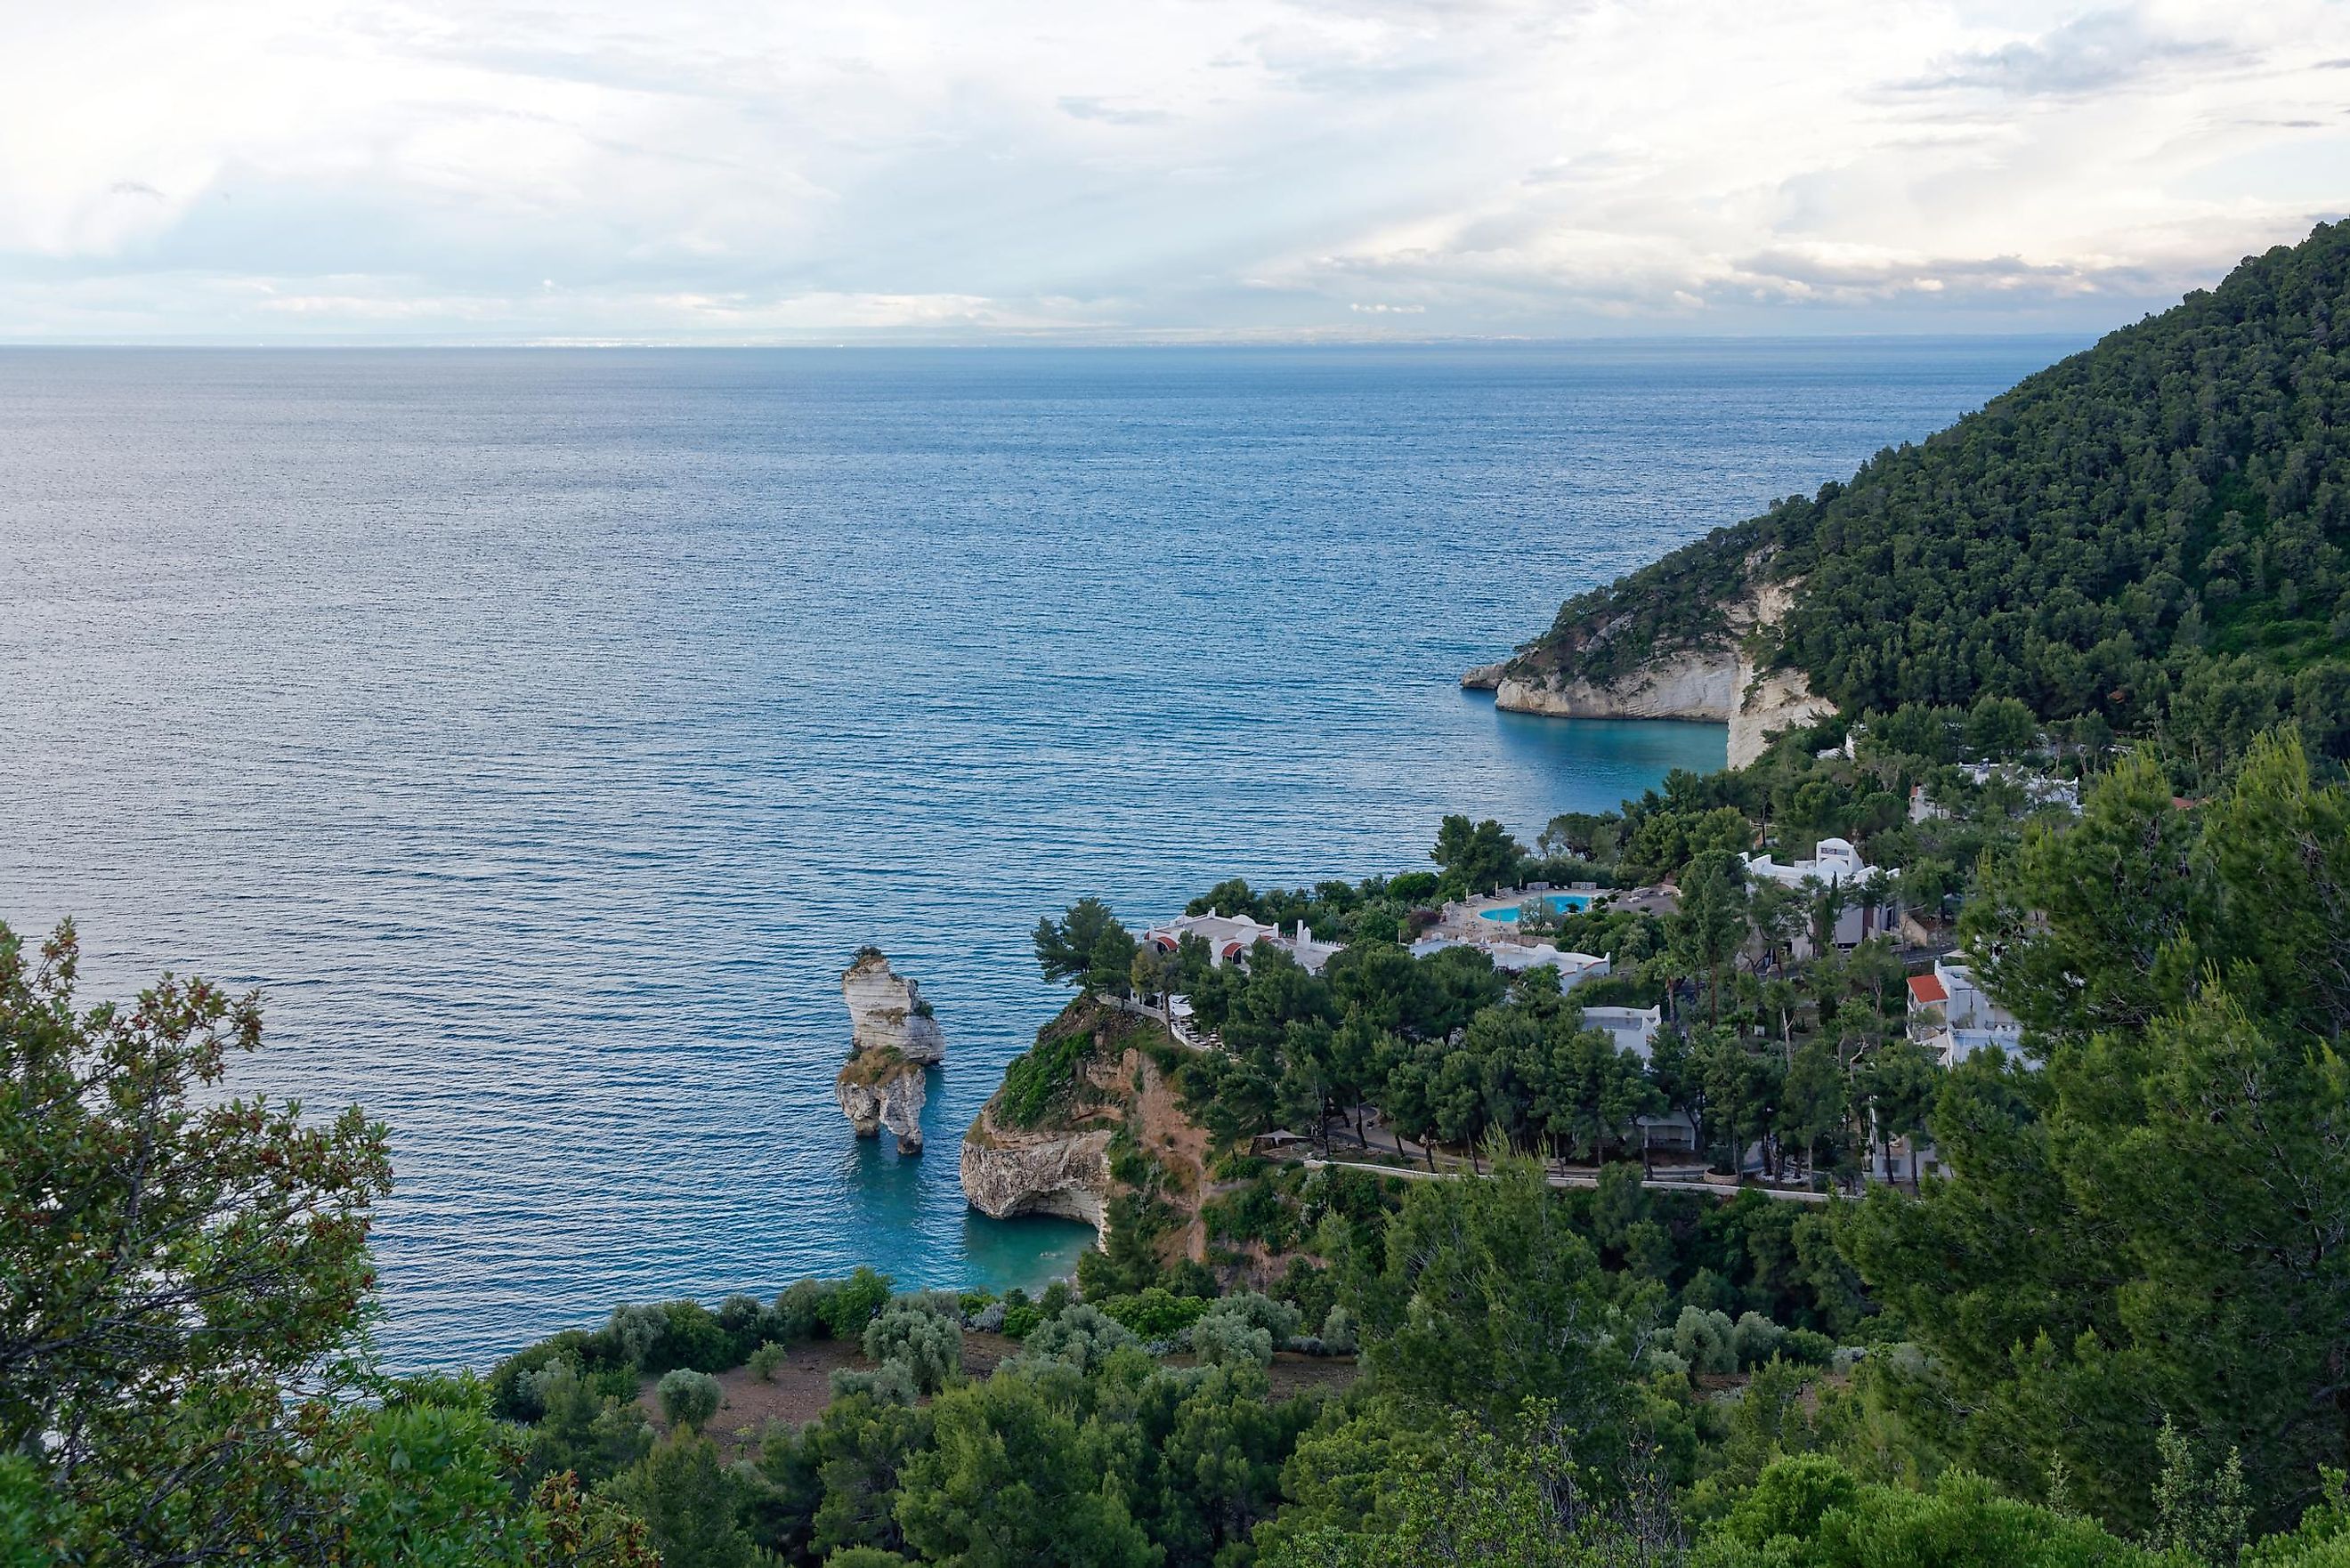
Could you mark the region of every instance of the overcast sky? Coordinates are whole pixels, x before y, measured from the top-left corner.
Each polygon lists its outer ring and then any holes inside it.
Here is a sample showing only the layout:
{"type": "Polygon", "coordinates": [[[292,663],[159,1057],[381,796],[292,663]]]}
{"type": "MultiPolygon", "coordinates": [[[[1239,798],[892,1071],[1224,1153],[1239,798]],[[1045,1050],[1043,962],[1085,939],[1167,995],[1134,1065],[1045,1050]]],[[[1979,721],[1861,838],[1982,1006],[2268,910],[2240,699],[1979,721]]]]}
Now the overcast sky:
{"type": "Polygon", "coordinates": [[[790,340],[1527,336],[2069,330],[2117,326],[2350,208],[2350,5],[2299,0],[2095,7],[1933,0],[1665,0],[1656,4],[1275,0],[629,0],[6,2],[0,68],[0,338],[790,340]]]}

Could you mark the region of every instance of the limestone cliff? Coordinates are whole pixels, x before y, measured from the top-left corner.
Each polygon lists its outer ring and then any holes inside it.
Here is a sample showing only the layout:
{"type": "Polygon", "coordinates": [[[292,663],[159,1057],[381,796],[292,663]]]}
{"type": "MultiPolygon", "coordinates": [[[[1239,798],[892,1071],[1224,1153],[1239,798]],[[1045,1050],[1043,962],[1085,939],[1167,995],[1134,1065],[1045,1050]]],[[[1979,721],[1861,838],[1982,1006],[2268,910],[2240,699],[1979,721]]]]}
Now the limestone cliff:
{"type": "MultiPolygon", "coordinates": [[[[1566,718],[1673,719],[1722,722],[1729,726],[1728,763],[1740,768],[1758,759],[1773,736],[1835,712],[1834,704],[1812,694],[1802,670],[1761,668],[1756,661],[1757,635],[1775,625],[1792,603],[1795,583],[1752,583],[1742,594],[1721,605],[1717,630],[1688,646],[1643,659],[1624,673],[1599,682],[1561,674],[1556,651],[1539,647],[1509,660],[1471,670],[1462,679],[1464,688],[1493,690],[1499,709],[1566,718]]],[[[1586,633],[1592,639],[1605,639],[1613,628],[1599,625],[1586,633]]]]}
{"type": "Polygon", "coordinates": [[[853,1055],[841,1068],[836,1079],[836,1100],[859,1137],[878,1137],[884,1128],[895,1135],[900,1154],[920,1154],[924,1143],[919,1118],[926,1102],[925,1069],[887,1047],[853,1055]]]}
{"type": "Polygon", "coordinates": [[[1007,1068],[1005,1081],[977,1116],[963,1139],[960,1176],[971,1206],[996,1218],[1034,1213],[1063,1216],[1093,1225],[1105,1247],[1112,1227],[1138,1226],[1160,1251],[1200,1256],[1205,1241],[1197,1218],[1207,1137],[1182,1116],[1165,1066],[1180,1048],[1156,1020],[1082,998],[1041,1031],[1035,1046],[1007,1068]]]}
{"type": "Polygon", "coordinates": [[[941,1062],[946,1050],[943,1034],[912,980],[895,974],[886,956],[869,946],[860,950],[842,977],[842,991],[851,1017],[851,1054],[836,1077],[836,1101],[860,1137],[878,1137],[884,1128],[895,1135],[900,1154],[920,1154],[924,1144],[919,1118],[926,1102],[925,1066],[941,1062]]]}
{"type": "Polygon", "coordinates": [[[895,974],[888,958],[876,948],[862,948],[842,977],[842,991],[851,1016],[851,1049],[856,1053],[891,1049],[910,1062],[927,1065],[942,1062],[946,1048],[944,1037],[928,1004],[921,1000],[916,981],[895,974]]]}

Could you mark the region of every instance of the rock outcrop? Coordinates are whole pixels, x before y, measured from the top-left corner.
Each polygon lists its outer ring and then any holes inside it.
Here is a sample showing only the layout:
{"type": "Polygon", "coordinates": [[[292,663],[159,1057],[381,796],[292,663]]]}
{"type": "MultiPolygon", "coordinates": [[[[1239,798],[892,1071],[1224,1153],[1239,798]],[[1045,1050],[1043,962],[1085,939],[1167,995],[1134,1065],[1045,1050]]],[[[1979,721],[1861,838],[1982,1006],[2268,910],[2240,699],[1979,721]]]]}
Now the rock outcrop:
{"type": "Polygon", "coordinates": [[[842,991],[851,1016],[851,1055],[836,1078],[836,1101],[860,1137],[877,1137],[885,1129],[895,1135],[900,1154],[920,1155],[924,1143],[919,1118],[926,1102],[925,1067],[943,1061],[945,1039],[914,981],[895,974],[885,954],[869,947],[861,950],[842,977],[842,991]]]}
{"type": "Polygon", "coordinates": [[[1535,655],[1472,669],[1461,678],[1464,688],[1493,691],[1498,709],[1565,718],[1670,719],[1722,722],[1729,726],[1728,764],[1742,768],[1760,757],[1773,736],[1834,713],[1835,704],[1813,695],[1801,670],[1758,669],[1750,651],[1751,633],[1773,626],[1793,602],[1793,583],[1761,584],[1723,609],[1723,628],[1711,643],[1643,662],[1626,676],[1604,683],[1561,679],[1535,655]]]}
{"type": "Polygon", "coordinates": [[[1187,1119],[1158,1057],[1177,1047],[1158,1021],[1082,998],[1042,1031],[1034,1051],[1014,1065],[964,1136],[959,1174],[970,1205],[997,1219],[1024,1214],[1052,1214],[1092,1224],[1105,1246],[1112,1222],[1113,1199],[1122,1193],[1140,1199],[1153,1244],[1164,1254],[1200,1257],[1205,1246],[1198,1203],[1205,1187],[1206,1134],[1187,1119]],[[1121,1133],[1140,1159],[1142,1189],[1126,1186],[1113,1172],[1109,1148],[1121,1133]]]}
{"type": "Polygon", "coordinates": [[[1054,1215],[1084,1221],[1101,1231],[1105,1228],[1111,1179],[1106,1153],[1116,1129],[1107,1124],[1078,1129],[1058,1127],[1032,1129],[1008,1128],[993,1120],[985,1107],[963,1138],[960,1175],[970,1205],[996,1219],[1031,1213],[1054,1215]]]}
{"type": "Polygon", "coordinates": [[[851,1015],[852,1051],[894,1050],[910,1062],[926,1065],[942,1062],[947,1043],[928,1004],[921,1000],[916,981],[895,974],[887,957],[876,948],[862,948],[842,977],[842,992],[851,1015]]]}
{"type": "Polygon", "coordinates": [[[896,1137],[900,1154],[920,1155],[924,1145],[920,1118],[927,1098],[923,1067],[886,1048],[859,1054],[844,1064],[835,1081],[837,1104],[859,1137],[878,1137],[885,1128],[896,1137]]]}

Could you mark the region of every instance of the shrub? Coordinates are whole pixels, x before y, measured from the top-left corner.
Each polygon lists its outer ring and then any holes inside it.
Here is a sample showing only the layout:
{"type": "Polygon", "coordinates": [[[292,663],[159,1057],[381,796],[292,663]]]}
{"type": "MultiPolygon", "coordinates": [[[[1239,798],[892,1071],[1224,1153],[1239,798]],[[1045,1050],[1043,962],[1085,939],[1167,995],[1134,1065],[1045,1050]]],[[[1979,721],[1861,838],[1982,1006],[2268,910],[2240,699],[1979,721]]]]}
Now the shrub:
{"type": "Polygon", "coordinates": [[[1301,1316],[1295,1307],[1251,1290],[1232,1293],[1213,1303],[1206,1315],[1232,1318],[1264,1331],[1274,1348],[1284,1345],[1297,1332],[1301,1316]]]}
{"type": "Polygon", "coordinates": [[[797,1280],[777,1296],[767,1337],[788,1343],[812,1338],[823,1325],[821,1308],[827,1289],[824,1282],[813,1280],[797,1280]]]}
{"type": "Polygon", "coordinates": [[[1824,1366],[1830,1364],[1836,1348],[1834,1341],[1826,1335],[1813,1330],[1798,1328],[1785,1334],[1781,1354],[1800,1364],[1824,1366]]]}
{"type": "Polygon", "coordinates": [[[829,1334],[836,1339],[853,1340],[858,1337],[864,1327],[890,1298],[890,1278],[861,1265],[848,1280],[831,1284],[820,1300],[817,1311],[829,1334]]]}
{"type": "Polygon", "coordinates": [[[718,1372],[739,1363],[740,1355],[733,1339],[714,1314],[696,1301],[678,1299],[660,1307],[664,1327],[639,1363],[649,1374],[681,1367],[703,1372],[718,1372]]]}
{"type": "Polygon", "coordinates": [[[1671,1375],[1686,1375],[1690,1370],[1688,1363],[1678,1352],[1653,1345],[1645,1353],[1644,1361],[1652,1372],[1671,1375]]]}
{"type": "Polygon", "coordinates": [[[651,1304],[627,1304],[614,1308],[604,1333],[613,1345],[619,1359],[633,1368],[641,1366],[668,1327],[668,1317],[660,1306],[651,1304]]]}
{"type": "Polygon", "coordinates": [[[1178,1296],[1162,1287],[1153,1286],[1137,1294],[1114,1297],[1100,1303],[1100,1310],[1146,1341],[1178,1340],[1187,1334],[1191,1325],[1211,1308],[1211,1303],[1194,1297],[1178,1296]]]}
{"type": "Polygon", "coordinates": [[[1674,1349],[1693,1373],[1725,1374],[1735,1372],[1737,1366],[1732,1324],[1725,1314],[1690,1305],[1684,1307],[1674,1330],[1674,1349]]]}
{"type": "Polygon", "coordinates": [[[788,1356],[788,1348],[780,1343],[769,1342],[760,1345],[749,1356],[747,1366],[752,1374],[762,1381],[772,1381],[775,1371],[788,1356]]]}
{"type": "Polygon", "coordinates": [[[836,1366],[829,1377],[830,1393],[835,1399],[845,1399],[862,1393],[880,1403],[910,1407],[915,1405],[920,1394],[914,1374],[903,1362],[889,1360],[871,1371],[836,1366]]]}
{"type": "Polygon", "coordinates": [[[1023,1354],[1026,1357],[1061,1361],[1083,1371],[1090,1371],[1114,1350],[1137,1344],[1137,1336],[1093,1305],[1078,1303],[1038,1324],[1026,1335],[1023,1354]]]}
{"type": "Polygon", "coordinates": [[[763,1304],[754,1296],[738,1293],[726,1297],[717,1314],[718,1324],[733,1342],[737,1354],[744,1356],[762,1340],[766,1314],[763,1304]]]}
{"type": "Polygon", "coordinates": [[[1333,1304],[1325,1318],[1320,1336],[1326,1353],[1335,1355],[1355,1355],[1358,1348],[1357,1331],[1351,1315],[1343,1304],[1333,1304]]]}
{"type": "Polygon", "coordinates": [[[535,1421],[545,1412],[536,1376],[546,1366],[561,1362],[578,1367],[584,1358],[582,1348],[590,1336],[581,1330],[566,1330],[502,1360],[488,1377],[491,1414],[500,1419],[527,1423],[535,1421]]]}
{"type": "Polygon", "coordinates": [[[1785,1336],[1779,1325],[1758,1313],[1749,1311],[1741,1315],[1734,1325],[1731,1337],[1733,1355],[1739,1367],[1751,1369],[1767,1363],[1779,1351],[1785,1336]]]}
{"type": "Polygon", "coordinates": [[[1201,1318],[1191,1328],[1191,1345],[1202,1365],[1253,1365],[1261,1368],[1270,1365],[1275,1345],[1271,1332],[1241,1315],[1213,1313],[1201,1318]]]}
{"type": "Polygon", "coordinates": [[[968,1326],[974,1331],[985,1333],[1006,1333],[1007,1307],[1004,1302],[999,1300],[987,1303],[968,1319],[968,1326]]]}
{"type": "Polygon", "coordinates": [[[656,1388],[662,1411],[672,1426],[698,1428],[719,1410],[723,1397],[716,1378],[700,1371],[681,1367],[663,1374],[656,1388]]]}
{"type": "Polygon", "coordinates": [[[867,1356],[879,1363],[903,1363],[921,1393],[936,1393],[961,1372],[962,1330],[958,1319],[947,1317],[923,1304],[903,1302],[893,1303],[866,1326],[860,1343],[867,1356]]]}

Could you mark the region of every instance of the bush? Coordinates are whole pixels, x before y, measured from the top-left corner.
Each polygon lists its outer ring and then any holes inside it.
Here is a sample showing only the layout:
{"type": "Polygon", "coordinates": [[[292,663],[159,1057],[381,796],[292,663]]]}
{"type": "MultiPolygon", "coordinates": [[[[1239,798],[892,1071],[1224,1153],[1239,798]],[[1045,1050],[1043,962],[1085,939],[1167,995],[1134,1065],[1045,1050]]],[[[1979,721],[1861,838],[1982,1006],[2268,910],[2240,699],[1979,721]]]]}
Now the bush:
{"type": "Polygon", "coordinates": [[[1674,1349],[1693,1373],[1730,1374],[1738,1368],[1732,1324],[1725,1314],[1691,1305],[1684,1307],[1674,1330],[1674,1349]]]}
{"type": "Polygon", "coordinates": [[[1274,1348],[1284,1345],[1296,1333],[1301,1321],[1297,1308],[1253,1291],[1243,1291],[1223,1297],[1211,1305],[1207,1315],[1232,1318],[1265,1331],[1274,1348]]]}
{"type": "Polygon", "coordinates": [[[1269,1331],[1241,1315],[1214,1313],[1202,1317],[1191,1329],[1190,1345],[1202,1365],[1253,1365],[1260,1368],[1270,1366],[1275,1344],[1269,1331]]]}
{"type": "Polygon", "coordinates": [[[1138,1344],[1137,1336],[1096,1307],[1087,1303],[1076,1303],[1054,1317],[1040,1322],[1025,1337],[1023,1357],[1060,1361],[1088,1372],[1116,1349],[1138,1344]]]}
{"type": "Polygon", "coordinates": [[[763,1304],[754,1296],[738,1293],[726,1297],[717,1314],[718,1324],[730,1337],[738,1355],[746,1355],[764,1337],[763,1332],[767,1315],[763,1304]]]}
{"type": "Polygon", "coordinates": [[[1153,1286],[1137,1294],[1114,1297],[1099,1303],[1100,1310],[1146,1341],[1179,1340],[1185,1335],[1194,1323],[1211,1308],[1212,1303],[1194,1297],[1178,1296],[1162,1287],[1153,1286]]]}
{"type": "Polygon", "coordinates": [[[544,1368],[559,1362],[578,1367],[583,1360],[583,1346],[590,1336],[581,1330],[566,1330],[502,1360],[489,1376],[490,1414],[500,1419],[526,1423],[535,1422],[545,1413],[536,1376],[544,1368]]]}
{"type": "Polygon", "coordinates": [[[909,1407],[915,1405],[920,1393],[913,1372],[902,1362],[889,1361],[870,1371],[837,1366],[829,1376],[829,1389],[834,1399],[843,1399],[863,1394],[881,1403],[909,1407]]]}
{"type": "Polygon", "coordinates": [[[1825,1334],[1808,1329],[1794,1329],[1786,1333],[1781,1353],[1790,1359],[1803,1365],[1825,1366],[1831,1363],[1836,1348],[1834,1341],[1825,1334]]]}
{"type": "Polygon", "coordinates": [[[879,1363],[903,1363],[922,1393],[934,1394],[961,1373],[962,1331],[958,1319],[945,1316],[926,1304],[902,1301],[892,1303],[866,1326],[860,1342],[866,1356],[879,1363]]]}
{"type": "Polygon", "coordinates": [[[769,1342],[760,1345],[751,1354],[747,1363],[749,1370],[761,1381],[772,1382],[775,1372],[786,1359],[788,1353],[787,1347],[780,1343],[769,1342]]]}
{"type": "Polygon", "coordinates": [[[822,1282],[803,1279],[793,1283],[777,1296],[766,1334],[771,1340],[789,1343],[813,1338],[823,1325],[821,1308],[828,1287],[822,1282]]]}
{"type": "Polygon", "coordinates": [[[831,1283],[821,1295],[817,1309],[819,1317],[832,1338],[854,1341],[890,1297],[891,1280],[868,1267],[860,1266],[848,1280],[831,1283]]]}
{"type": "Polygon", "coordinates": [[[640,1367],[668,1328],[668,1317],[660,1306],[650,1304],[626,1304],[614,1308],[604,1333],[619,1361],[631,1367],[640,1367]]]}
{"type": "Polygon", "coordinates": [[[1742,1368],[1751,1369],[1767,1363],[1779,1351],[1785,1336],[1779,1325],[1758,1313],[1748,1311],[1737,1320],[1731,1334],[1732,1351],[1736,1363],[1742,1368]]]}
{"type": "Polygon", "coordinates": [[[968,1319],[967,1325],[973,1331],[991,1334],[1006,1332],[1007,1308],[1005,1302],[999,1300],[987,1303],[968,1319]]]}
{"type": "Polygon", "coordinates": [[[723,1399],[717,1379],[703,1372],[680,1367],[663,1374],[656,1388],[663,1414],[673,1427],[698,1428],[718,1411],[723,1399]]]}
{"type": "Polygon", "coordinates": [[[1358,1348],[1357,1334],[1351,1315],[1343,1304],[1333,1304],[1325,1318],[1320,1335],[1326,1353],[1335,1355],[1355,1355],[1358,1348]]]}
{"type": "Polygon", "coordinates": [[[1643,1362],[1653,1373],[1686,1376],[1690,1370],[1689,1363],[1677,1352],[1651,1345],[1645,1354],[1643,1362]]]}
{"type": "Polygon", "coordinates": [[[639,1363],[648,1374],[681,1367],[702,1372],[718,1372],[738,1364],[747,1345],[739,1350],[717,1316],[696,1301],[678,1299],[660,1307],[663,1328],[639,1363]]]}

